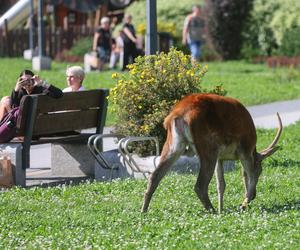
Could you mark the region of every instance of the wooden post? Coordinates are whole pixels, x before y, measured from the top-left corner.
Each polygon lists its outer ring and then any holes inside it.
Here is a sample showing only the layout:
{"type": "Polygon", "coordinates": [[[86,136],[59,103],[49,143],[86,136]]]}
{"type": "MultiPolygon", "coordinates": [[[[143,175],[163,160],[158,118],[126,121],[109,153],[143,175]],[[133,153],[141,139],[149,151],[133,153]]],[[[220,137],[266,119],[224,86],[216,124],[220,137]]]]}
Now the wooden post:
{"type": "Polygon", "coordinates": [[[4,24],[4,28],[5,40],[7,55],[8,57],[12,56],[10,42],[10,36],[8,28],[8,24],[7,19],[5,19],[4,24]]]}
{"type": "Polygon", "coordinates": [[[101,13],[101,9],[98,9],[96,12],[96,14],[94,22],[94,27],[97,28],[98,27],[100,23],[101,13]]]}

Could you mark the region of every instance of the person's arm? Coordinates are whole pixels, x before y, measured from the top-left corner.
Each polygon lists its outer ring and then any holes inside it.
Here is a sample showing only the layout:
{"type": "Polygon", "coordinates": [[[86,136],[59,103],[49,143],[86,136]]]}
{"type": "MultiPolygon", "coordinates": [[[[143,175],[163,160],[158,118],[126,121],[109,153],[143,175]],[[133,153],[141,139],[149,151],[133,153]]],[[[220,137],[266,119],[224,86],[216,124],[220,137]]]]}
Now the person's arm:
{"type": "Polygon", "coordinates": [[[11,93],[11,107],[17,107],[21,104],[20,103],[21,98],[19,98],[24,96],[19,92],[22,90],[15,91],[15,88],[11,93]]]}
{"type": "Polygon", "coordinates": [[[63,96],[63,94],[62,90],[58,88],[53,85],[48,83],[45,81],[40,79],[39,76],[34,76],[33,78],[35,82],[35,86],[42,88],[42,93],[44,93],[50,96],[51,97],[55,98],[59,98],[63,96]]]}
{"type": "Polygon", "coordinates": [[[93,45],[92,49],[95,51],[97,48],[97,44],[98,40],[100,37],[100,33],[99,32],[95,32],[93,41],[93,45]]]}
{"type": "Polygon", "coordinates": [[[58,88],[51,84],[49,86],[45,87],[43,85],[44,91],[48,96],[55,98],[59,98],[63,96],[63,94],[62,90],[58,88]]]}
{"type": "Polygon", "coordinates": [[[130,40],[134,43],[136,43],[137,39],[135,38],[131,32],[128,27],[125,26],[123,29],[123,31],[130,40]]]}
{"type": "Polygon", "coordinates": [[[12,90],[11,95],[11,107],[18,107],[20,105],[20,101],[24,94],[23,93],[22,88],[23,84],[25,81],[20,78],[19,78],[16,83],[15,88],[12,90]]]}
{"type": "Polygon", "coordinates": [[[187,16],[184,22],[183,30],[182,35],[182,42],[185,46],[187,44],[187,40],[188,28],[190,20],[190,16],[191,15],[187,16]]]}

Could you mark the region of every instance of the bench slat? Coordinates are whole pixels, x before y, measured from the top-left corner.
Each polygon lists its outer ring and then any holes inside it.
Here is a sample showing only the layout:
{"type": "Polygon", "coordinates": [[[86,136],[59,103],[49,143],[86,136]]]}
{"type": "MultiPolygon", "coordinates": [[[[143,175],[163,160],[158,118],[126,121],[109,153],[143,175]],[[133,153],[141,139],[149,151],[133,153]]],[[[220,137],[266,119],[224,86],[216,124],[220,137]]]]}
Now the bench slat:
{"type": "Polygon", "coordinates": [[[59,111],[64,110],[73,110],[77,109],[82,110],[91,108],[95,107],[99,107],[99,104],[103,93],[99,90],[95,90],[91,91],[83,91],[77,92],[75,96],[74,93],[70,92],[68,93],[64,93],[64,94],[63,98],[55,99],[52,98],[47,96],[43,96],[43,98],[39,98],[38,102],[37,113],[43,113],[59,111]]]}
{"type": "Polygon", "coordinates": [[[53,113],[43,114],[39,114],[36,118],[35,125],[33,131],[33,136],[37,135],[54,134],[52,133],[64,132],[83,129],[95,127],[97,123],[97,120],[99,109],[90,109],[92,110],[87,110],[64,112],[53,113]]]}

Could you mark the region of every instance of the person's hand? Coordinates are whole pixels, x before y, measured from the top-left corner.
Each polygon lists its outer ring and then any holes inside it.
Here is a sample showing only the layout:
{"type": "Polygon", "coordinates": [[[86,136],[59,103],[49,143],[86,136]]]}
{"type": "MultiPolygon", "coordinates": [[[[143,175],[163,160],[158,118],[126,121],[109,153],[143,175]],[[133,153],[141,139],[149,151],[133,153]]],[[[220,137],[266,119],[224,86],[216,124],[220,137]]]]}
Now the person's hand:
{"type": "Polygon", "coordinates": [[[41,79],[38,75],[34,75],[32,78],[34,81],[34,86],[44,86],[42,87],[47,88],[51,85],[49,84],[45,81],[41,79]]]}
{"type": "Polygon", "coordinates": [[[43,82],[38,75],[34,75],[32,78],[34,81],[34,86],[39,86],[43,84],[43,82]]]}
{"type": "Polygon", "coordinates": [[[19,91],[20,89],[26,85],[27,85],[30,80],[28,79],[24,79],[21,77],[19,78],[18,79],[15,86],[15,91],[19,91]]]}

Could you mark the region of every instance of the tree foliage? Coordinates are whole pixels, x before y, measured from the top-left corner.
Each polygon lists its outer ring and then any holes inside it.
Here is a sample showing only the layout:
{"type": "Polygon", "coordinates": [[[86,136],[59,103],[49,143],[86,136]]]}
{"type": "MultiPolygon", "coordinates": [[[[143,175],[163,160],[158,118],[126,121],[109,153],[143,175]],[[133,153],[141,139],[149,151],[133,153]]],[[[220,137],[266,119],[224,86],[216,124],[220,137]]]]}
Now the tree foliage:
{"type": "Polygon", "coordinates": [[[253,9],[251,13],[251,17],[244,34],[246,36],[247,40],[246,46],[259,55],[272,55],[277,54],[294,56],[299,54],[300,47],[297,41],[300,37],[298,31],[300,27],[300,18],[299,14],[300,10],[300,1],[296,0],[288,0],[284,1],[280,0],[274,0],[270,1],[266,0],[255,0],[253,9]]]}
{"type": "Polygon", "coordinates": [[[208,32],[216,49],[223,58],[224,59],[237,59],[240,54],[241,47],[243,42],[242,31],[249,15],[252,7],[253,0],[206,0],[206,17],[208,28],[208,32]]]}

